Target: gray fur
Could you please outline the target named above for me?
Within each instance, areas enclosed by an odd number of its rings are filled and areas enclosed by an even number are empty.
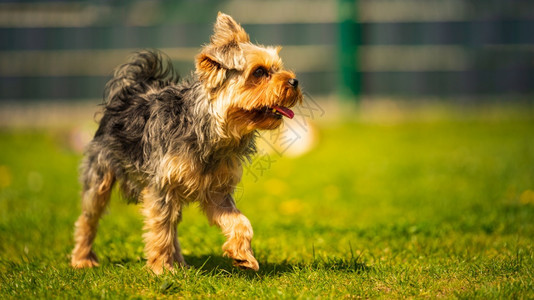
[[[106,173],[111,171],[115,180],[119,182],[123,193],[129,201],[137,202],[142,189],[148,185],[159,186],[158,178],[160,162],[167,155],[186,155],[192,159],[192,163],[206,173],[216,169],[229,156],[238,157],[243,162],[256,152],[254,141],[255,132],[245,135],[237,144],[229,142],[219,134],[220,129],[210,109],[211,104],[206,91],[193,74],[191,79],[180,80],[173,68],[170,60],[157,51],[143,51],[135,54],[129,62],[119,67],[106,87],[103,116],[96,134],[86,150],[84,163],[82,165],[82,182],[86,191],[94,181],[99,182]]]

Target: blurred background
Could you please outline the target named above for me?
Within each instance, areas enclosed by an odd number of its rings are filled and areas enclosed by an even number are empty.
[[[372,0],[347,1],[343,0],[237,1],[39,1],[0,1],[0,102],[4,108],[16,104],[42,104],[48,101],[74,103],[100,101],[104,84],[109,79],[114,67],[124,62],[131,52],[144,48],[159,48],[170,55],[181,75],[188,75],[193,68],[193,58],[203,43],[207,43],[218,11],[228,13],[241,23],[254,41],[267,45],[284,45],[281,54],[287,67],[295,70],[305,90],[316,99],[418,99],[440,98],[448,101],[531,100],[534,93],[534,2],[514,0]]]
[[[534,0],[378,0],[128,1],[124,0],[66,1],[0,1],[0,295],[16,298],[94,298],[117,294],[114,298],[161,297],[160,286],[180,297],[222,296],[239,298],[302,298],[308,291],[322,290],[307,297],[336,298],[534,298]],[[254,250],[264,270],[260,278],[221,275],[195,275],[171,288],[144,277],[142,223],[138,206],[127,206],[124,201],[111,201],[110,215],[103,218],[96,246],[104,271],[73,273],[68,264],[72,243],[72,226],[80,211],[80,185],[76,182],[83,149],[95,133],[104,87],[115,67],[125,62],[131,53],[142,48],[159,48],[170,56],[181,76],[189,76],[201,45],[208,43],[218,11],[228,13],[241,23],[255,43],[284,46],[280,54],[286,66],[295,71],[306,94],[303,105],[295,109],[296,117],[279,130],[260,133],[260,152],[245,168],[243,179],[234,196],[238,206],[254,223]],[[193,207],[184,212],[184,225],[180,227],[180,240],[186,260],[195,268],[231,270],[231,262],[221,259],[220,248],[224,240],[218,229],[210,227],[201,213]],[[279,288],[293,290],[293,294],[281,294]],[[224,288],[212,285],[219,277]],[[315,273],[316,261],[325,267]],[[243,285],[235,289],[234,279]]]

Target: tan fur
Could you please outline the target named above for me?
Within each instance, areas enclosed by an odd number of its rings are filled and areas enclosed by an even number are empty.
[[[75,232],[74,237],[76,245],[72,253],[71,265],[78,268],[98,266],[98,261],[96,256],[92,250],[92,245],[97,231],[98,221],[108,204],[114,179],[112,173],[106,173],[100,182],[95,178],[93,178],[93,186],[97,188],[88,189],[83,195],[82,202],[82,213],[75,224]]]
[[[253,254],[251,246],[251,241],[253,237],[253,231],[250,222],[235,206],[233,199],[229,196],[222,196],[219,194],[213,196],[209,202],[202,203],[202,206],[211,224],[216,225],[220,227],[227,240],[223,246],[224,255],[233,259],[235,266],[251,269],[258,271],[259,265]]]
[[[161,173],[163,176],[160,181],[162,186],[167,186],[184,201],[192,201],[203,202],[209,200],[211,193],[231,194],[241,178],[242,172],[242,168],[240,160],[236,157],[229,157],[216,169],[208,173],[204,173],[186,157],[178,156],[167,156],[162,160]]]
[[[147,187],[143,192],[142,196],[143,200],[143,207],[142,212],[145,217],[145,224],[144,228],[146,232],[143,236],[145,241],[145,252],[147,256],[147,264],[155,274],[161,274],[164,269],[173,269],[174,262],[181,266],[186,266],[177,237],[177,226],[181,219],[181,212],[182,208],[180,203],[174,200],[175,196],[170,192],[164,195],[160,195],[160,191],[151,187]]]

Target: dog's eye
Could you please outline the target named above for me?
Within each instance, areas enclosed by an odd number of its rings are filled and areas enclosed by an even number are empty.
[[[268,75],[268,74],[265,68],[261,67],[258,67],[253,73],[253,75],[257,78],[258,78]]]

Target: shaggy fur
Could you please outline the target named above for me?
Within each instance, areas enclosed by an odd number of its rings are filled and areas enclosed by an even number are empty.
[[[283,116],[292,117],[293,113],[289,108],[300,102],[302,97],[295,75],[284,69],[278,54],[280,48],[252,45],[244,29],[229,16],[219,13],[211,40],[196,58],[196,70],[190,79],[182,80],[176,75],[169,60],[157,51],[142,51],[133,56],[129,62],[119,67],[106,87],[104,113],[95,136],[87,148],[81,170],[82,192],[82,213],[75,225],[75,243],[71,263],[75,268],[98,266],[92,246],[96,234],[98,222],[109,200],[112,187],[117,181],[123,194],[132,202],[142,202],[145,219],[145,249],[148,266],[157,274],[178,265],[186,266],[177,237],[177,226],[181,219],[182,206],[193,201],[198,202],[211,223],[220,227],[227,240],[223,246],[224,254],[233,259],[236,266],[257,270],[259,266],[251,250],[252,228],[248,219],[236,208],[232,195],[242,173],[242,166],[255,152],[254,138],[258,129],[275,129],[281,125]]]

